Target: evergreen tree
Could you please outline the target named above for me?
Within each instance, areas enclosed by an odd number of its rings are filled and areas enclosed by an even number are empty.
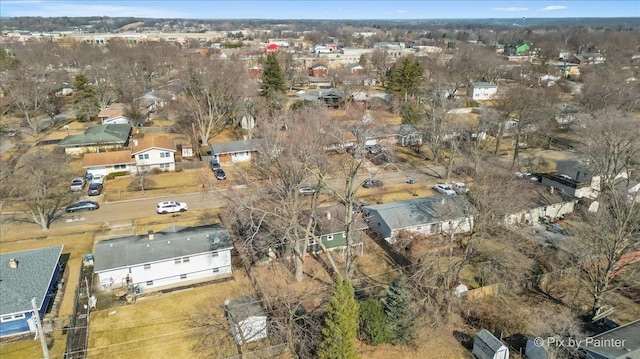
[[[349,280],[337,277],[334,284],[334,291],[327,307],[324,320],[324,328],[322,329],[323,339],[319,347],[317,355],[321,359],[350,359],[357,358],[355,342],[357,334],[358,324],[358,304],[354,296],[354,290]]]
[[[389,88],[393,91],[404,96],[404,101],[407,102],[409,96],[413,96],[418,90],[422,81],[423,69],[421,64],[416,60],[409,58],[404,58],[402,61],[398,62],[392,67],[388,82]]]
[[[277,93],[285,93],[286,89],[285,80],[283,72],[275,55],[273,54],[268,54],[267,56],[262,75],[262,85],[261,83],[262,94],[266,97],[270,97]]]
[[[81,122],[90,121],[92,117],[96,116],[99,109],[97,91],[89,81],[86,75],[80,74],[75,76],[73,85],[74,89],[73,100],[76,112],[76,119]]]
[[[388,321],[382,303],[377,299],[372,298],[360,303],[359,316],[359,320],[360,338],[368,344],[373,345],[378,345],[389,341],[390,337]]]
[[[400,276],[392,280],[386,292],[386,297],[384,300],[384,310],[388,320],[391,339],[391,343],[396,344],[405,344],[414,339],[415,333],[415,324],[414,315],[410,307],[411,297],[408,291],[406,283]]]

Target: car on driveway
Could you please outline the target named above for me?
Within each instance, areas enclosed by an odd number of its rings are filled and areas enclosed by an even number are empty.
[[[91,196],[96,196],[101,194],[103,190],[103,185],[100,183],[91,183],[88,188],[88,195]]]
[[[170,213],[183,212],[187,211],[188,207],[186,203],[182,202],[170,201],[165,201],[157,204],[157,207],[156,212],[159,214],[165,214]]]
[[[299,193],[302,195],[311,195],[315,194],[317,190],[313,187],[309,186],[300,186],[299,189]]]
[[[84,187],[86,182],[84,177],[74,177],[71,182],[70,189],[71,191],[76,192],[81,191]]]
[[[221,169],[217,169],[215,175],[216,173],[216,178],[219,180],[224,180],[226,179],[226,175],[224,171]]]
[[[433,189],[440,193],[452,196],[457,194],[456,193],[450,186],[449,186],[445,184],[436,184]]]
[[[69,213],[86,210],[91,211],[98,209],[100,207],[98,203],[93,201],[81,201],[74,204],[72,204],[66,207],[66,212]]]
[[[217,171],[217,170],[221,169],[220,163],[215,160],[211,160],[210,162],[210,166],[213,171]]]
[[[98,183],[103,184],[105,180],[105,176],[103,175],[96,175],[92,177],[92,183]]]
[[[383,182],[380,180],[376,180],[368,179],[363,182],[362,187],[366,188],[381,187],[383,186]]]

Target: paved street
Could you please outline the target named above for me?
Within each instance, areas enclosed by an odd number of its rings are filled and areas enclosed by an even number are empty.
[[[173,200],[187,203],[190,211],[225,207],[227,203],[224,191],[217,191],[201,192],[179,195],[169,195],[165,196],[122,201],[101,204],[101,208],[96,211],[88,211],[69,214],[65,213],[52,224],[52,228],[61,228],[71,226],[104,222],[110,222],[125,221],[143,217],[159,216],[155,213],[156,204],[161,201]],[[440,165],[433,168],[415,169],[404,171],[383,171],[374,166],[370,166],[369,171],[372,177],[383,181],[385,187],[403,184],[407,183],[411,177],[418,186],[426,183],[430,186],[441,180],[434,177],[433,173],[442,173],[443,169]],[[3,223],[31,217],[26,213],[2,213],[2,219]],[[344,178],[337,178],[329,181],[329,185],[337,189],[344,187]],[[361,183],[370,177],[369,174],[358,175],[357,182]],[[328,189],[322,191],[329,193]],[[73,218],[79,219],[73,222]]]

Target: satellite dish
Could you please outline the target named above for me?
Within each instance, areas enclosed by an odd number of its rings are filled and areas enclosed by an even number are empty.
[[[214,244],[216,244],[220,243],[220,239],[219,237],[215,237],[213,241]]]

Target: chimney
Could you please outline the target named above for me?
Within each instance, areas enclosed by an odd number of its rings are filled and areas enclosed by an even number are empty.
[[[554,192],[554,187],[552,186],[550,186],[549,190],[552,195]]]
[[[17,269],[18,267],[18,261],[17,261],[13,258],[12,257],[9,261],[9,267],[13,269]]]
[[[328,211],[327,210],[326,215],[327,220],[331,220],[331,213],[332,212]]]
[[[137,139],[133,139],[133,142],[134,146],[138,146],[138,140]]]
[[[150,241],[154,239],[154,234],[153,229],[149,229],[148,232],[148,240]]]

